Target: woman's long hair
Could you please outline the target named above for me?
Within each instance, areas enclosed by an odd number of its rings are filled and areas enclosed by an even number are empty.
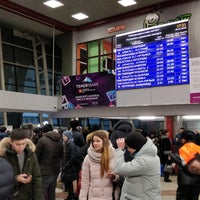
[[[102,178],[104,174],[104,172],[105,172],[109,170],[110,168],[109,164],[110,158],[110,153],[109,149],[110,145],[109,138],[109,133],[107,131],[103,130],[98,130],[96,131],[93,132],[92,142],[95,135],[96,136],[102,139],[103,141],[103,147],[101,157],[101,167],[100,172]],[[92,144],[93,146],[93,141]]]

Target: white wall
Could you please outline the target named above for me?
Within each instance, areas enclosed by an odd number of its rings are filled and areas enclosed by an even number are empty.
[[[51,112],[52,116],[59,117],[106,117],[104,116],[113,117],[120,116],[125,117],[129,117],[143,115],[156,115],[160,116],[175,115],[187,115],[192,114],[194,115],[199,114],[200,108],[200,104],[196,105],[189,105],[189,85],[179,85],[181,86],[158,87],[153,88],[119,91],[117,93],[117,99],[118,108],[113,108],[101,107],[67,110],[60,110],[58,101],[60,101],[60,99],[56,97],[20,93],[4,91],[0,91],[0,111],[25,112],[44,112],[46,113]],[[158,13],[160,16],[160,21],[165,21],[173,19],[182,14],[188,13],[192,13],[192,17],[189,23],[189,30],[190,54],[190,58],[196,57],[200,57],[200,29],[199,25],[200,17],[199,13],[200,7],[200,1],[193,1],[193,2],[184,4],[166,9],[164,9],[162,13]],[[114,34],[108,34],[106,28],[123,24],[126,24],[126,29],[115,34],[118,34],[142,29],[144,20],[148,13],[147,14],[101,26],[87,30],[73,33],[73,45],[72,66],[73,64],[72,74],[76,74],[76,44],[79,43],[107,37],[114,35]],[[55,108],[56,104],[59,112]]]
[[[12,92],[4,91],[0,90],[0,111],[4,111],[9,112],[9,111],[14,112],[27,112],[25,111],[32,112],[47,112],[45,113],[51,112],[55,112],[57,109],[58,102],[58,98],[56,97],[47,96],[41,95],[28,94],[16,92]]]
[[[190,104],[190,85],[178,85],[180,86],[157,87],[153,88],[141,89],[137,89],[121,91],[117,91],[117,106],[121,107],[126,106],[152,105],[159,105],[182,104]],[[199,28],[200,15],[198,14],[200,9],[200,1],[192,1],[194,2],[183,4],[178,6],[172,7],[162,10],[162,13],[158,12],[161,22],[167,22],[168,20],[175,19],[177,16],[188,13],[192,13],[191,21],[190,19],[189,24],[189,36],[190,54],[190,58],[196,57],[200,57],[200,26]],[[126,28],[125,30],[116,33],[114,34],[119,34],[132,31],[138,30],[143,28],[143,22],[148,13],[141,16],[115,22],[102,26],[97,27],[89,30],[86,30],[74,33],[74,38],[73,45],[75,49],[77,43],[85,42],[93,40],[108,37],[112,35],[106,32],[107,28],[110,27],[125,24]],[[76,53],[74,49],[73,56],[73,67],[75,72],[76,60]]]

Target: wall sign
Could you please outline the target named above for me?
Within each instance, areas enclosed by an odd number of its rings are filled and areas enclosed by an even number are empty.
[[[115,76],[106,72],[100,72],[96,73],[93,73],[80,75],[70,76],[64,76],[62,79],[62,108],[64,109],[75,108],[81,108],[87,106],[115,106],[116,104],[115,78]]]

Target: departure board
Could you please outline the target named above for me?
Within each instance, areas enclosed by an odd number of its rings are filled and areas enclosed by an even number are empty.
[[[132,89],[141,88],[163,86],[167,86],[185,84],[189,84],[189,56],[188,25],[188,21],[179,21],[167,24],[144,29],[138,31],[121,34],[116,36],[116,90]]]

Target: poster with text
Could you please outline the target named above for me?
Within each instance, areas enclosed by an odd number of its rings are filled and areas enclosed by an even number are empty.
[[[62,79],[62,109],[80,108],[88,106],[108,106],[112,107],[116,105],[116,101],[115,80],[115,75],[107,73],[108,72],[99,72],[97,73],[93,73],[80,75],[70,76],[64,76]]]

